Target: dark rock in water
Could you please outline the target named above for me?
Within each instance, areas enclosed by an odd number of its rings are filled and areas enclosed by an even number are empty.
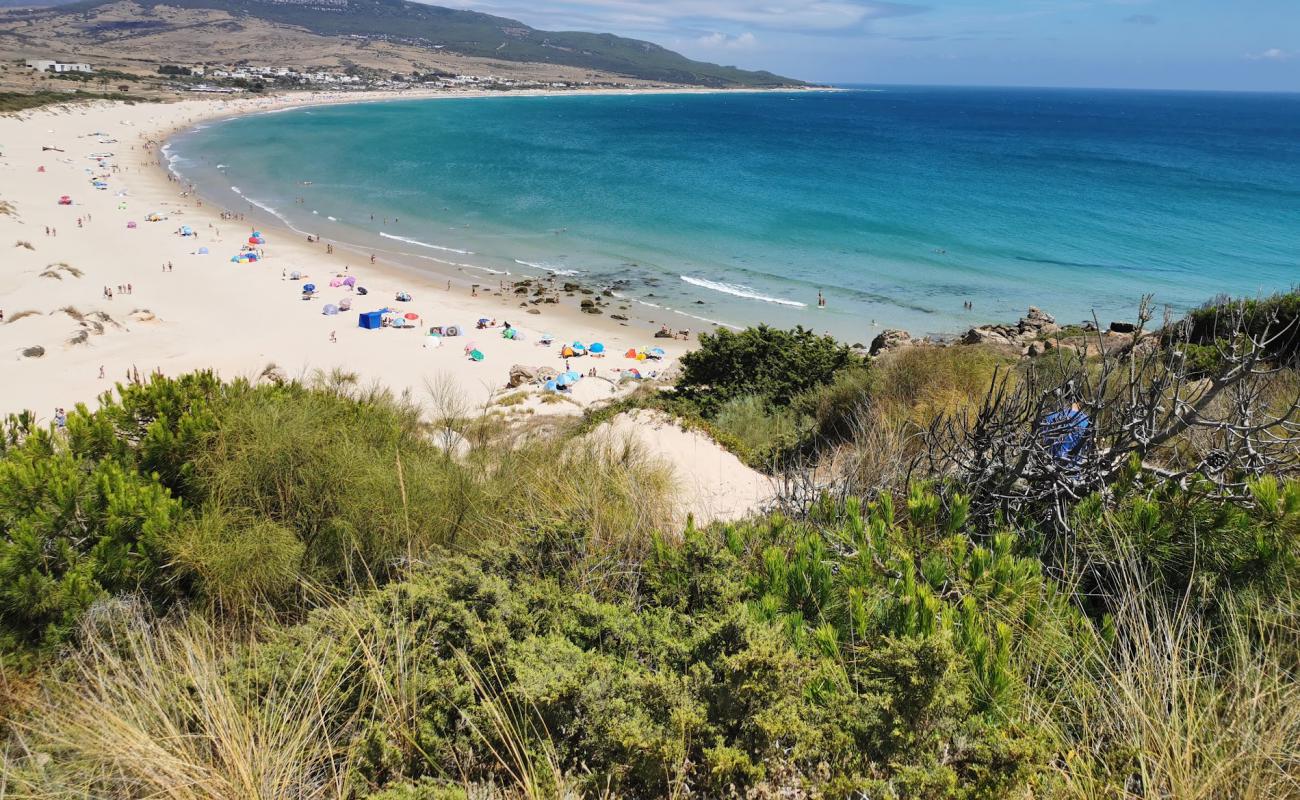
[[[869,356],[875,356],[883,352],[894,350],[912,344],[912,338],[907,331],[899,329],[886,329],[876,336],[872,341],[868,350]]]
[[[1081,323],[1081,327],[1084,332],[1097,332],[1098,328],[1096,324],[1093,320],[1085,320]]]
[[[593,314],[599,315],[604,313],[600,309],[594,306],[588,306],[586,307],[582,307],[581,309],[584,313]]]
[[[35,345],[37,346],[30,346],[22,349],[21,353],[24,357],[31,358],[39,358],[44,356],[45,350],[43,346]]]
[[[705,305],[705,302],[702,300],[697,300],[696,299],[695,304],[700,305]]]
[[[1116,321],[1112,321],[1109,326],[1109,330],[1114,333],[1123,333],[1128,334],[1136,332],[1136,325],[1130,322]]]
[[[628,319],[627,317],[622,315],[616,314],[611,314],[611,319],[622,321],[627,321]]]
[[[614,297],[614,293],[611,289],[605,288],[607,289],[602,290],[601,294],[606,297]]]
[[[581,288],[579,284],[571,282],[566,282],[562,284],[562,290],[566,292],[576,292]]]
[[[583,299],[580,303],[580,308],[587,309],[595,306],[594,300],[589,299]]]

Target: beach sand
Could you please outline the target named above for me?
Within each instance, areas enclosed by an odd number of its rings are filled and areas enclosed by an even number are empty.
[[[232,221],[167,177],[157,145],[201,120],[294,105],[381,97],[299,95],[294,97],[146,104],[95,103],[48,108],[0,118],[0,198],[9,212],[0,216],[0,311],[0,353],[6,361],[0,389],[0,415],[29,409],[44,423],[56,408],[88,403],[134,373],[174,375],[210,367],[224,378],[257,377],[271,364],[290,379],[338,370],[354,374],[361,385],[381,385],[425,405],[431,402],[430,384],[451,384],[469,406],[483,408],[513,391],[505,387],[512,365],[564,367],[558,345],[574,341],[605,343],[607,357],[572,359],[571,368],[582,373],[594,367],[603,379],[580,381],[567,402],[542,404],[537,397],[510,406],[509,413],[580,413],[583,407],[632,389],[615,381],[621,369],[663,370],[690,346],[686,341],[654,339],[649,327],[581,313],[575,305],[543,305],[541,315],[526,314],[512,293],[472,297],[462,281],[447,289],[448,276],[416,271],[339,248],[333,255],[280,226],[269,214]],[[664,436],[649,436],[688,484],[700,519],[734,516],[762,490],[744,491],[739,502],[721,503],[716,491],[700,488],[701,442],[666,444]],[[386,307],[420,315],[421,329],[360,329],[357,313]],[[347,273],[371,291],[367,297],[352,296],[352,311],[323,316],[322,306],[350,296],[344,288],[329,288],[330,279]],[[253,264],[230,263],[253,229],[266,235],[265,259]],[[737,473],[742,484],[755,486],[762,477],[715,449],[703,460]],[[527,335],[524,342],[505,340],[498,329],[474,330],[479,317],[511,322]],[[430,348],[427,325],[459,325],[465,334]],[[660,362],[635,362],[624,357],[626,349],[661,346],[668,356]],[[301,286],[308,281],[318,286],[317,299],[301,300]],[[482,362],[471,361],[464,352],[470,344],[485,354]],[[542,332],[554,334],[556,346],[539,346]],[[399,289],[411,293],[412,303],[393,302]],[[23,349],[44,347],[43,357],[25,357]],[[188,224],[198,236],[181,237],[176,230]],[[307,279],[295,282],[282,276],[297,270]],[[92,188],[93,177],[101,175],[107,189]],[[650,426],[624,425],[647,435]]]

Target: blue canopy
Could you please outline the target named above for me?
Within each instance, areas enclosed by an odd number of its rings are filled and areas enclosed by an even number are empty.
[[[558,387],[558,383],[556,379],[552,379],[547,381],[544,385],[544,389],[548,391],[556,391]]]
[[[363,312],[359,314],[359,327],[366,329],[380,329],[382,326],[382,314],[376,310],[369,312]]]
[[[206,247],[201,247],[197,250],[198,254],[208,254],[210,250]]]
[[[595,354],[604,353],[605,347],[602,343],[598,343],[594,343],[588,348],[591,353]]]
[[[317,289],[313,283],[307,283],[302,286],[302,291],[305,293],[309,292],[313,292]]]

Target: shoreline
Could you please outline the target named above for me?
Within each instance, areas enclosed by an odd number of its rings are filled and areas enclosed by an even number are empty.
[[[504,271],[479,264],[463,263],[400,249],[401,244],[448,251],[448,256],[461,253],[471,258],[475,253],[419,242],[382,232],[373,232],[353,223],[338,223],[358,237],[395,239],[393,247],[359,242],[345,236],[338,238],[298,228],[294,222],[234,187],[230,187],[247,209],[246,219],[266,213],[272,218],[263,228],[286,230],[299,237],[312,236],[319,242],[332,244],[362,259],[381,253],[390,257],[379,261],[379,266],[403,272],[417,280],[434,276],[469,288],[477,281],[481,287],[496,281],[544,281],[551,279],[564,283],[578,284],[599,294],[614,289],[613,299],[622,305],[612,310],[606,306],[604,315],[587,315],[617,334],[617,328],[638,327],[654,330],[665,324],[675,330],[715,330],[723,327],[738,331],[746,325],[702,316],[677,307],[654,304],[618,293],[616,283],[572,275],[516,258],[513,262],[524,269]],[[356,105],[407,101],[542,97],[725,94],[792,94],[852,91],[833,87],[749,89],[717,89],[679,87],[645,89],[525,90],[514,92],[471,91],[443,92],[365,93],[363,97],[338,93],[322,99],[195,120],[209,124],[219,124],[241,117],[264,115],[328,105]],[[180,170],[163,161],[162,171],[183,179],[192,193],[208,202],[228,204],[232,201],[216,197],[219,187],[200,185]],[[185,124],[168,131],[160,145],[169,151],[176,137],[194,132],[194,125]],[[623,320],[609,317],[616,312]]]
[[[397,263],[353,264],[341,247],[331,256],[291,234],[271,215],[245,215],[243,222],[221,218],[218,208],[169,179],[161,147],[170,137],[203,121],[309,105],[425,99],[407,94],[332,94],[141,105],[100,102],[38,109],[0,119],[2,195],[15,214],[0,217],[0,232],[31,247],[4,244],[13,253],[0,296],[0,346],[13,357],[0,403],[0,414],[30,409],[41,419],[51,418],[54,408],[89,402],[129,374],[214,368],[223,378],[255,377],[272,363],[290,377],[341,370],[355,373],[357,383],[381,385],[422,403],[435,382],[448,379],[471,406],[483,407],[504,393],[512,365],[560,367],[559,343],[603,341],[608,357],[574,361],[574,371],[596,369],[599,380],[580,381],[565,402],[545,403],[535,395],[509,412],[579,413],[584,406],[631,388],[614,386],[622,368],[665,369],[690,346],[685,341],[653,338],[651,330],[584,313],[563,303],[545,304],[541,314],[527,314],[508,290],[475,297],[446,289],[446,277],[411,274]],[[419,313],[421,326],[453,324],[469,330],[433,349],[415,330],[366,331],[356,327],[356,312],[372,305]],[[324,317],[320,309],[342,291],[325,289],[334,275],[354,275],[369,284],[371,293],[344,315]],[[245,227],[268,234],[265,261],[250,265],[231,264],[229,258],[246,238]],[[302,270],[323,290],[321,299],[303,302],[296,286],[274,274]],[[528,336],[526,343],[503,339],[498,329],[473,330],[478,317],[511,322]],[[659,346],[668,354],[653,367],[623,358],[625,349]],[[486,356],[486,363],[471,362],[461,351],[470,342]],[[542,332],[555,334],[556,348],[537,347]],[[108,298],[101,289],[128,285],[133,291]],[[88,176],[101,174],[109,189],[92,190]],[[396,291],[410,291],[413,303],[393,303]],[[22,349],[44,347],[42,357],[23,357]],[[173,231],[189,225],[197,235],[183,238]],[[166,218],[159,222],[144,221],[152,211]],[[73,205],[55,204],[65,194]]]

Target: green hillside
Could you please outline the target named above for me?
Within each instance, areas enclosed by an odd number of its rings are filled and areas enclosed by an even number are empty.
[[[610,72],[639,79],[720,87],[761,87],[797,85],[801,82],[766,72],[756,72],[692,60],[656,44],[607,34],[541,31],[509,18],[400,0],[168,0],[165,5],[225,11],[237,16],[248,16],[279,24],[297,26],[322,35],[357,35],[434,48],[469,56],[486,57],[508,61],[549,63]],[[104,0],[90,0],[65,7],[69,11],[86,11],[105,4]],[[147,0],[145,5],[165,4]]]

